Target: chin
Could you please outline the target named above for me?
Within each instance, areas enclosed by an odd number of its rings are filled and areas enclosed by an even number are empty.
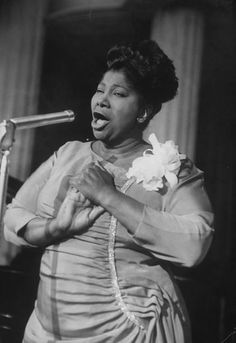
[[[93,130],[93,134],[95,138],[95,139],[100,140],[106,140],[106,136],[103,131],[99,131]]]

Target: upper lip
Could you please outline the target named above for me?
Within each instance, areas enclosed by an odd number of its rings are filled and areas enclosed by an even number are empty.
[[[108,120],[108,118],[102,113],[98,111],[94,111],[93,113],[93,117],[96,119]]]

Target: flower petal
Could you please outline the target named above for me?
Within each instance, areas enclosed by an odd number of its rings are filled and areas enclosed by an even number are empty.
[[[147,182],[148,181],[143,181],[143,186],[146,190],[151,191],[156,191],[160,189],[161,188],[163,188],[163,182],[162,178],[158,178],[160,179],[154,179]]]
[[[178,179],[176,175],[174,175],[176,174],[168,171],[166,171],[165,176],[165,177],[169,184],[172,189],[178,182]]]
[[[161,145],[158,140],[155,134],[154,133],[150,134],[150,135],[148,139],[150,142],[153,148],[153,153],[156,154],[157,154],[161,146]]]
[[[178,147],[173,141],[169,140],[163,144],[159,142],[155,134],[153,133],[149,136],[149,140],[153,148],[145,150],[142,157],[139,157],[134,160],[131,167],[126,174],[128,178],[134,177],[137,183],[142,182],[143,187],[147,190],[158,190],[161,188],[163,188],[165,180],[168,182],[170,187],[175,186],[178,182],[177,175],[181,165],[181,159],[187,158],[184,154],[179,154]]]

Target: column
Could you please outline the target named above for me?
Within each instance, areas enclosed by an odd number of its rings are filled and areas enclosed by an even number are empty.
[[[154,18],[151,33],[151,38],[157,41],[160,46],[173,61],[176,68],[176,72],[179,79],[179,90],[175,99],[163,105],[161,112],[154,118],[146,130],[145,137],[154,131],[161,142],[171,139],[175,141],[179,146],[181,152],[185,153],[194,160],[196,131],[198,110],[198,100],[200,79],[204,24],[203,17],[200,11],[189,9],[180,8],[178,9],[158,12]]]
[[[47,0],[2,0],[0,6],[0,121],[14,117],[35,114],[37,113],[37,109],[43,41],[44,24],[43,22],[47,9]],[[23,181],[28,175],[30,171],[34,134],[33,130],[24,130],[16,132],[16,137],[10,158],[10,175]],[[19,248],[5,241],[0,227],[0,265],[9,265],[18,252]]]
[[[0,11],[0,121],[18,116],[24,116],[33,114],[37,114],[37,104],[39,85],[41,62],[44,25],[43,21],[47,8],[47,0],[19,0],[17,1],[11,0],[1,2]],[[11,157],[10,174],[19,179],[24,180],[28,175],[30,171],[31,160],[33,141],[33,130],[25,130],[17,133],[15,142]]]

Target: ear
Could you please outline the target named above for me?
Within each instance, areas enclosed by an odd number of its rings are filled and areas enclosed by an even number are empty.
[[[158,103],[154,105],[148,105],[144,106],[141,113],[137,118],[137,122],[141,124],[145,123],[145,124],[149,122],[153,117],[156,114],[161,110],[162,104],[160,103]]]
[[[148,116],[148,114],[146,110],[144,110],[144,112],[140,115],[137,117],[137,122],[141,124],[142,123],[143,123],[147,120]]]
[[[147,121],[148,120],[149,122],[149,118],[151,118],[155,112],[154,107],[150,105],[147,105],[143,107],[142,110],[141,114],[137,117],[137,121],[140,123],[143,123]]]

